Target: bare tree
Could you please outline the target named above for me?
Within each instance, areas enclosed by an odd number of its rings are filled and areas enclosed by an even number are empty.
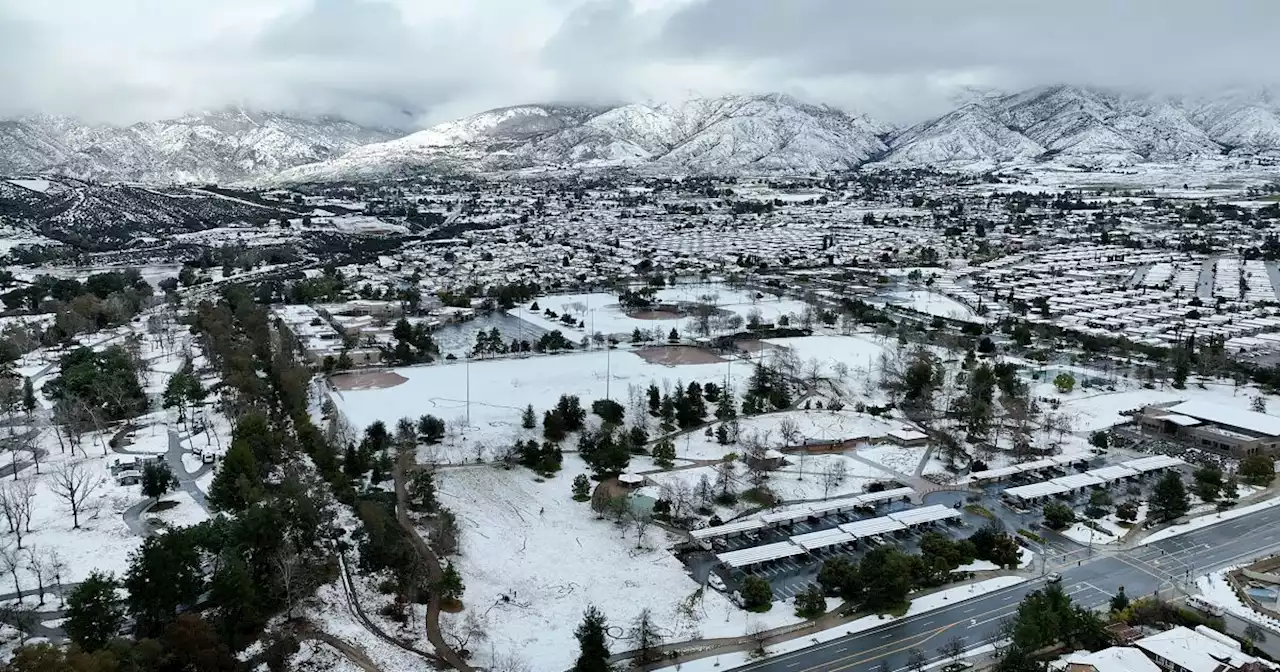
[[[684,480],[677,479],[671,482],[665,483],[660,487],[660,497],[670,503],[672,517],[677,520],[682,520],[691,514],[695,501],[694,491],[692,486]]]
[[[938,648],[938,651],[941,656],[954,662],[958,660],[964,651],[964,645],[965,641],[963,637],[956,635],[948,639],[943,645]]]
[[[829,497],[831,490],[838,487],[843,484],[847,476],[847,466],[843,460],[833,460],[824,467],[820,475],[824,499]]]
[[[45,592],[46,580],[50,575],[50,568],[47,554],[38,551],[34,548],[29,548],[27,551],[25,566],[37,582],[38,600],[39,606],[45,606]]]
[[[449,639],[453,648],[458,651],[468,651],[472,642],[478,643],[488,639],[488,624],[485,619],[474,611],[469,611],[461,620],[455,619],[442,620],[441,625],[442,634]]]
[[[907,651],[907,669],[913,672],[922,672],[927,662],[925,655],[920,649],[913,647]]]
[[[23,602],[23,595],[18,573],[24,566],[24,560],[23,555],[19,549],[15,546],[6,546],[0,549],[0,571],[6,572],[11,576],[14,586],[14,591],[19,602]]]
[[[752,657],[763,657],[767,655],[765,644],[768,638],[768,629],[760,620],[753,620],[748,625],[747,635],[753,646],[751,653]]]
[[[15,535],[17,548],[22,549],[23,535],[30,533],[30,523],[32,515],[32,504],[35,494],[35,488],[31,480],[27,479],[6,484],[0,488],[0,511],[9,527],[9,532]]]
[[[649,512],[635,511],[630,512],[630,521],[636,532],[636,549],[642,548],[646,533],[653,522],[653,517]]]
[[[780,422],[778,428],[779,433],[786,447],[793,447],[799,445],[803,437],[798,422],[788,414]]]
[[[491,657],[490,672],[531,672],[532,667],[514,652],[508,652],[503,654],[496,654]]]
[[[662,644],[663,639],[658,627],[654,622],[650,609],[644,608],[635,619],[628,633],[628,638],[639,653],[639,661],[642,665],[657,661],[663,656],[659,649]]]
[[[85,510],[90,498],[105,484],[105,479],[100,475],[91,472],[83,461],[61,463],[50,475],[49,485],[54,494],[66,504],[73,518],[73,529],[79,529],[79,515]]]
[[[47,556],[49,568],[62,605],[65,606],[65,594],[63,588],[62,577],[66,574],[68,567],[65,561],[55,548],[48,552]]]
[[[302,579],[303,564],[295,543],[293,539],[285,539],[276,553],[273,559],[285,595],[286,605],[286,619],[293,619],[294,595]]]

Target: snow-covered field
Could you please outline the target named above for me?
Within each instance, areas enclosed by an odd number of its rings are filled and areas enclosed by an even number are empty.
[[[334,402],[358,431],[379,419],[390,425],[403,416],[415,418],[430,413],[462,429],[448,437],[434,458],[447,462],[474,460],[479,453],[490,459],[500,447],[508,446],[520,432],[520,414],[531,403],[539,414],[552,406],[561,394],[577,395],[585,408],[607,395],[626,406],[630,384],[646,388],[652,381],[661,387],[681,381],[686,385],[692,381],[724,383],[728,367],[723,364],[667,366],[649,363],[634,353],[621,349],[519,359],[398,368],[393,370],[408,381],[394,387],[334,393]],[[735,366],[730,374],[732,383],[744,382],[750,371],[747,366]],[[468,386],[470,390],[470,423],[466,423]]]
[[[697,599],[698,586],[666,547],[675,540],[656,527],[650,527],[640,548],[634,528],[623,528],[597,517],[587,504],[573,501],[569,492],[574,475],[588,471],[576,455],[569,454],[561,473],[543,482],[526,470],[481,466],[445,469],[437,475],[441,501],[456,512],[461,530],[461,556],[457,564],[467,587],[463,599],[467,612],[482,616],[491,635],[474,664],[484,665],[489,655],[517,654],[534,670],[568,669],[578,651],[572,634],[588,604],[597,606],[609,619],[612,633],[622,635],[642,608],[650,608],[656,621],[665,624],[669,641],[743,634],[751,621],[775,627],[800,621],[786,605],[779,604],[767,614],[749,614],[732,605],[723,595],[708,589]]]
[[[703,431],[688,432],[677,438],[674,443],[678,457],[684,459],[719,459],[729,452],[742,453],[744,444],[750,442],[753,437],[768,448],[784,448],[811,442],[834,442],[860,438],[874,439],[884,437],[890,432],[905,427],[904,423],[887,420],[848,410],[835,411],[817,410],[793,410],[738,418],[739,442],[720,446],[714,436],[709,438]],[[787,440],[782,429],[786,424],[793,424],[800,440],[793,442]],[[720,423],[714,423],[712,429],[717,429]]]
[[[943,294],[929,291],[917,290],[890,293],[887,297],[890,303],[922,313],[947,318],[972,322],[985,322],[985,318],[979,317],[972,308]]]
[[[628,335],[637,328],[646,331],[659,330],[665,335],[673,327],[683,334],[689,321],[687,317],[663,319],[641,319],[628,316],[622,309],[615,294],[597,293],[553,295],[541,297],[507,312],[549,330],[560,330],[568,334],[595,333]],[[739,314],[745,319],[752,310],[759,311],[763,323],[775,322],[783,315],[794,317],[803,313],[807,306],[804,302],[767,294],[758,300],[752,291],[735,289],[722,284],[713,283],[700,285],[682,285],[658,290],[655,295],[656,302],[696,302],[703,295],[714,295],[717,308]],[[570,314],[586,323],[584,329],[568,327],[557,320],[547,319],[541,312],[549,309],[559,314]],[[529,310],[533,303],[538,303],[539,311]]]

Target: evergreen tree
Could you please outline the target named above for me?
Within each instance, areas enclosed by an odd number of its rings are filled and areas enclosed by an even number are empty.
[[[575,629],[575,637],[579,643],[580,653],[573,667],[571,672],[608,672],[612,669],[608,661],[610,654],[606,638],[607,634],[607,619],[594,605],[586,607],[582,623]]]
[[[141,488],[144,496],[154,499],[158,499],[179,486],[178,479],[174,476],[167,463],[160,461],[152,461],[147,463],[143,470]]]
[[[659,414],[661,403],[661,392],[656,384],[651,383],[647,391],[648,406],[650,414],[656,416]]]
[[[64,627],[69,638],[83,651],[92,652],[101,648],[118,635],[124,619],[124,612],[117,598],[118,581],[111,574],[94,571],[71,591],[67,598],[66,622]]]
[[[234,513],[241,512],[261,497],[262,483],[260,471],[252,450],[247,443],[233,441],[223,462],[210,486],[207,499],[212,510]]]
[[[1182,481],[1176,472],[1170,471],[1163,475],[1154,487],[1150,499],[1151,514],[1159,521],[1167,521],[1175,519],[1187,513],[1190,507],[1188,497]]]
[[[1116,594],[1110,599],[1110,612],[1120,612],[1125,610],[1128,606],[1130,602],[1122,585],[1117,590]]]
[[[588,478],[585,474],[580,474],[574,477],[572,484],[572,495],[574,500],[580,502],[587,501],[590,497],[590,482]]]
[[[536,428],[537,420],[535,412],[532,404],[529,404],[523,412],[521,424],[522,428],[530,430]]]
[[[752,575],[744,579],[741,592],[744,608],[754,611],[766,611],[772,604],[773,597],[771,585],[763,578]]]
[[[662,439],[653,446],[652,455],[655,464],[663,469],[670,469],[673,465],[676,454],[674,443],[669,439]]]

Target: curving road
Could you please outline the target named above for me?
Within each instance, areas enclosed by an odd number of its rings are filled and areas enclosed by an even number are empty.
[[[1280,506],[1258,512],[1146,546],[1048,565],[1047,570],[1061,572],[1065,589],[1077,603],[1089,608],[1106,604],[1120,585],[1131,598],[1158,592],[1167,596],[1185,594],[1195,577],[1280,548]],[[941,659],[937,648],[955,636],[962,637],[967,649],[998,639],[1002,621],[1014,613],[1019,602],[1028,593],[1044,586],[1042,577],[1034,580],[828,642],[735,668],[746,672],[869,672],[876,669],[905,670],[910,649],[920,649],[931,661]]]

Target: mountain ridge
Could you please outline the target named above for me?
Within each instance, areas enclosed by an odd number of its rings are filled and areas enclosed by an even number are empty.
[[[929,166],[976,170],[1047,163],[1095,167],[1258,158],[1280,161],[1280,96],[1271,91],[1236,91],[1213,97],[1171,97],[1056,84],[1009,93],[975,89],[957,97],[957,108],[899,129],[865,115],[774,93],[607,105],[537,103],[495,108],[409,133],[360,126],[335,118],[294,116],[232,108],[119,127],[82,124],[66,117],[42,116],[0,121],[0,176],[55,174],[100,181],[272,184],[396,178],[424,172],[476,172],[610,168],[669,174],[809,174],[848,170],[864,166]]]

